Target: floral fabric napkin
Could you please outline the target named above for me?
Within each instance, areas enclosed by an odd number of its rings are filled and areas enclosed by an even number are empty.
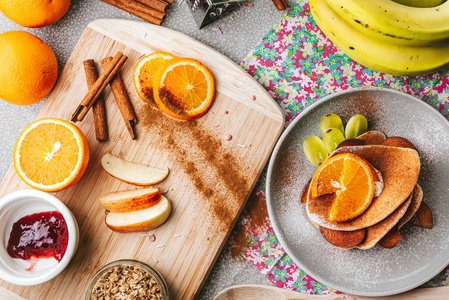
[[[242,62],[242,67],[266,88],[283,110],[286,116],[286,126],[307,107],[326,95],[347,89],[366,86],[390,88],[405,92],[421,99],[436,109],[447,118],[449,111],[449,70],[441,71],[430,75],[411,77],[389,75],[371,70],[357,63],[343,53],[322,33],[313,20],[307,0],[299,0],[265,37],[262,41]],[[274,283],[279,287],[312,294],[326,294],[339,292],[316,281],[295,264],[286,253],[277,239],[266,213],[266,206],[262,209],[264,214],[261,221],[255,222],[254,219],[261,219],[260,212],[251,211],[255,203],[265,203],[265,180],[266,174],[264,171],[237,225],[245,230],[235,230],[231,240],[233,247],[240,247],[241,255],[255,266]],[[428,286],[449,285],[449,267],[424,285]]]

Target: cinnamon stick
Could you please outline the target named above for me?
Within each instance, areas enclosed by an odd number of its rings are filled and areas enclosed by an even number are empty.
[[[94,120],[96,139],[99,141],[104,141],[108,140],[108,129],[107,125],[106,112],[104,99],[101,95],[95,103],[92,108]],[[98,73],[95,67],[95,62],[91,59],[90,59],[83,62],[86,78],[87,83],[89,90],[93,86],[98,78]]]
[[[290,7],[290,6],[287,2],[286,0],[281,0],[283,5],[285,9]]]
[[[134,131],[134,127],[137,122],[137,118],[136,117],[130,101],[129,97],[119,73],[115,77],[110,83],[111,88],[120,111],[132,139],[136,139]],[[111,57],[106,57],[100,61],[104,69],[109,68],[114,58]]]
[[[278,11],[279,10],[282,10],[288,7],[288,5],[285,0],[272,0],[272,1],[276,7]]]
[[[86,115],[89,110],[101,94],[104,89],[112,80],[118,72],[118,71],[123,65],[127,58],[128,57],[122,54],[124,53],[118,52],[112,61],[95,82],[94,84],[82,101],[71,118],[72,122],[82,121]]]
[[[136,0],[139,2],[148,6],[149,7],[154,9],[160,12],[165,13],[168,7],[169,7],[169,3],[162,0],[163,1],[155,0]]]
[[[161,0],[168,3],[170,7],[173,3],[174,1],[174,0]]]
[[[149,7],[146,5],[141,3],[134,0],[100,0],[102,1],[130,13],[147,21],[153,24],[157,25],[161,25],[165,18],[165,13],[161,13],[161,12]]]

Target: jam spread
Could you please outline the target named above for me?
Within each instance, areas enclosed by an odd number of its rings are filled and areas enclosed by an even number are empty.
[[[23,217],[13,224],[12,230],[10,236],[7,247],[8,254],[13,258],[18,258],[28,260],[32,263],[31,270],[36,261],[41,258],[48,258],[53,257],[60,262],[66,252],[68,241],[68,231],[66,223],[61,213],[57,211],[50,211],[33,214]]]

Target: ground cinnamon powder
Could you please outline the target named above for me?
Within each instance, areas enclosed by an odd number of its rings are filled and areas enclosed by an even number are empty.
[[[245,198],[250,187],[249,174],[245,174],[245,168],[240,168],[241,162],[224,148],[221,139],[210,134],[198,120],[183,121],[173,120],[158,109],[145,105],[140,107],[139,115],[143,129],[159,136],[158,147],[169,151],[171,160],[186,173],[198,192],[202,194],[210,207],[214,218],[220,220],[220,229],[227,231],[233,223],[236,214]],[[218,178],[212,177],[205,172],[205,167],[212,167]],[[226,197],[220,196],[223,185],[226,189]],[[209,184],[213,181],[217,184]]]
[[[243,259],[243,253],[246,248],[250,246],[250,241],[247,237],[245,230],[245,227],[249,228],[256,231],[264,226],[267,221],[268,217],[266,201],[264,194],[257,194],[253,192],[242,214],[244,216],[248,218],[248,222],[244,225],[239,224],[239,226],[236,226],[231,237],[231,243],[230,252],[231,258],[236,259]]]
[[[373,129],[382,131],[382,128],[379,128],[378,121],[376,116],[381,115],[385,108],[381,102],[376,100],[371,92],[362,90],[359,94],[353,95],[349,94],[346,101],[350,101],[354,103],[353,105],[349,105],[346,103],[342,104],[345,110],[340,113],[336,112],[338,114],[342,117],[345,115],[347,119],[342,121],[348,121],[350,117],[356,114],[360,114],[366,117],[369,121],[369,130]],[[337,104],[337,110],[341,109]]]

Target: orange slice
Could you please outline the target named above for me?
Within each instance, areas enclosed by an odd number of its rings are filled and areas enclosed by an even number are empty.
[[[316,198],[325,194],[331,194],[335,193],[335,198],[331,206],[329,219],[332,221],[341,222],[350,220],[355,218],[364,212],[370,204],[373,198],[375,189],[374,178],[370,164],[362,158],[356,155],[348,153],[333,156],[328,159],[318,168],[313,176],[310,189],[312,198]]]
[[[154,98],[156,103],[160,109],[172,117],[185,120],[194,119],[204,115],[211,106],[215,96],[215,80],[209,69],[199,61],[188,58],[176,58],[166,62],[166,64],[156,73],[154,81]]]
[[[76,183],[83,175],[87,167],[89,159],[89,150],[87,141],[85,137],[78,127],[66,121],[60,119],[47,118],[36,121],[27,126],[20,135],[16,143],[14,151],[14,166],[21,179],[30,186],[37,189],[45,191],[58,191],[69,187]]]
[[[176,56],[166,52],[159,51],[150,54],[140,59],[136,65],[133,72],[133,79],[136,90],[140,98],[145,102],[155,107],[157,106],[154,101],[153,92],[153,86],[154,76],[156,73],[166,62],[168,60],[175,58]]]

